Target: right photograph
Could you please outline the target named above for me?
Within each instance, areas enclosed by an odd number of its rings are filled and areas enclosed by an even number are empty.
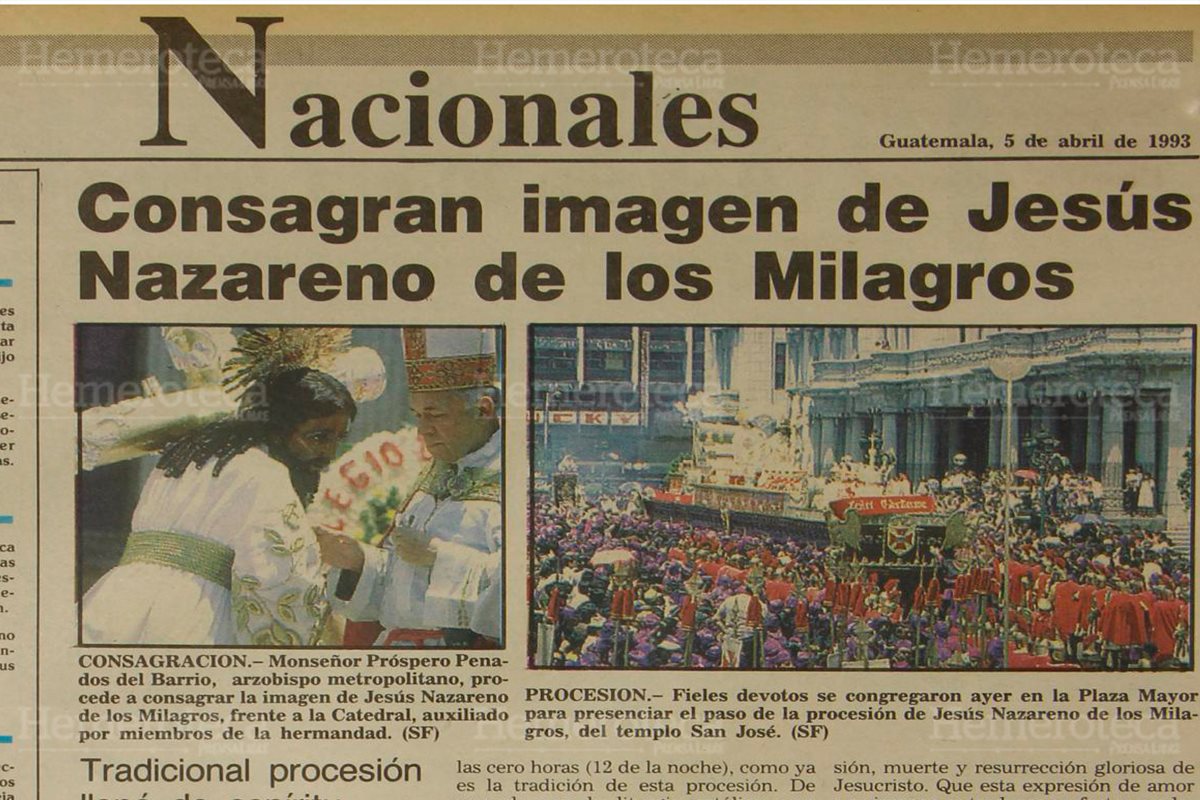
[[[992,326],[530,325],[528,417],[531,465],[529,662],[535,668],[726,670],[988,670],[1188,671],[1192,669],[1194,325],[996,327]]]

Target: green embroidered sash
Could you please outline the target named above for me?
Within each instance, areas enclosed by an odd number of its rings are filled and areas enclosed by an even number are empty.
[[[164,531],[136,531],[129,535],[120,563],[122,565],[136,563],[155,564],[176,569],[200,577],[229,590],[231,586],[231,570],[234,559],[234,551],[227,546],[191,535]]]

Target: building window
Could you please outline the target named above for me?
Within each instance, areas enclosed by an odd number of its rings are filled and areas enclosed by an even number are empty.
[[[685,379],[687,362],[689,355],[686,340],[686,329],[682,327],[666,326],[652,326],[641,330],[648,338],[648,350],[647,377],[650,382],[673,383],[681,384]]]
[[[667,352],[656,351],[652,349],[649,355],[648,374],[649,380],[653,382],[682,383],[685,377],[687,354],[685,349],[681,352],[677,351]]]
[[[632,380],[631,372],[632,368],[632,351],[604,350],[589,350],[585,353],[585,379],[589,381],[628,381]]]
[[[576,380],[576,354],[573,349],[569,350],[545,348],[539,348],[534,361],[534,374],[536,380],[547,381],[567,381],[572,382]]]
[[[632,326],[608,325],[585,326],[584,333],[585,356],[584,354],[585,381],[632,381],[633,348],[637,345],[632,338]]]
[[[534,349],[533,372],[536,381],[574,382],[577,378],[577,330],[576,326],[560,325],[538,325],[533,328]]]
[[[781,390],[786,387],[787,346],[786,342],[776,342],[774,348],[774,389]]]

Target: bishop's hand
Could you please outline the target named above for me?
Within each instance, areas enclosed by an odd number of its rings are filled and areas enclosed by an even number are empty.
[[[397,516],[394,520],[387,537],[395,554],[404,561],[418,567],[432,567],[436,557],[436,551],[431,545],[426,533],[412,525],[412,517],[404,518]]]
[[[314,528],[322,561],[332,567],[358,572],[362,571],[365,559],[361,544],[351,537],[326,528]]]

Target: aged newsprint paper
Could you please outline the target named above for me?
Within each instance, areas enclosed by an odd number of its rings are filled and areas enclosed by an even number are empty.
[[[0,8],[0,800],[367,800],[374,798],[614,800],[809,798],[816,800],[1162,800],[1200,797],[1193,631],[1197,216],[1200,95],[1193,8],[381,7]]]

